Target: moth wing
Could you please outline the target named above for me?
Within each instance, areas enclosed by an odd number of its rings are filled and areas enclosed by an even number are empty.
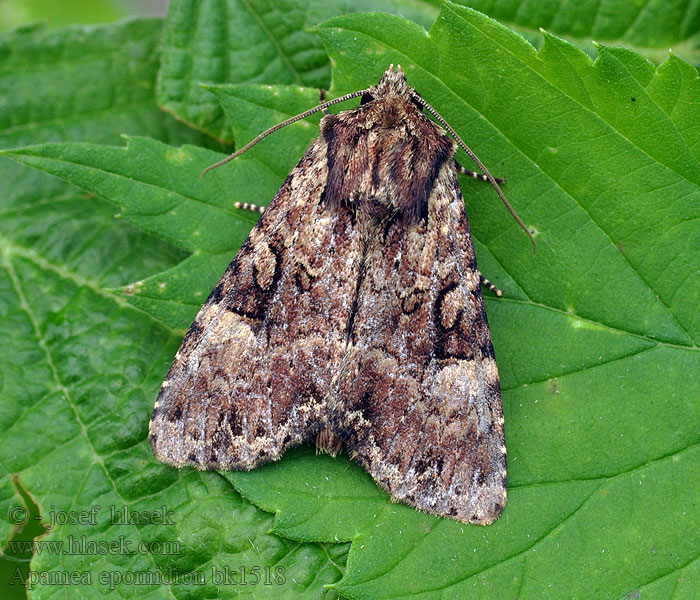
[[[334,433],[344,441],[352,458],[358,462],[395,498],[425,511],[471,523],[489,524],[499,516],[506,500],[506,466],[500,389],[467,220],[452,160],[443,164],[428,200],[428,218],[410,225],[398,218],[383,231],[379,229],[368,252],[343,376],[339,385],[333,419]]]
[[[193,465],[200,468],[249,469],[263,462],[279,458],[285,449],[310,437],[324,424],[330,377],[344,350],[344,334],[357,277],[357,266],[346,257],[359,243],[346,211],[329,210],[321,199],[327,175],[324,143],[316,141],[295,167],[202,307],[186,335],[160,391],[150,423],[149,438],[155,456],[173,466]]]

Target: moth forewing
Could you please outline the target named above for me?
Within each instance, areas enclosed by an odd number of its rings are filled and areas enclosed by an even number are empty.
[[[377,85],[343,98],[363,95],[361,106],[322,118],[319,135],[286,180],[194,320],[162,386],[150,425],[150,443],[157,457],[170,465],[217,469],[248,469],[281,456],[287,448],[318,437],[319,446],[335,452],[342,443],[352,459],[358,461],[392,497],[430,513],[479,524],[489,524],[501,514],[506,498],[506,465],[500,390],[470,233],[458,182],[454,139],[420,110],[426,103],[407,85],[402,70],[387,69]],[[489,174],[478,176],[498,185]]]

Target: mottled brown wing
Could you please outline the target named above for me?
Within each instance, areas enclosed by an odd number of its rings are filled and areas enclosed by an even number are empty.
[[[443,164],[428,201],[428,218],[411,223],[399,218],[368,235],[368,246],[345,366],[333,394],[333,432],[344,441],[352,458],[361,464],[394,498],[430,513],[485,525],[498,518],[506,500],[506,468],[500,388],[467,220],[452,160]]]
[[[331,376],[345,349],[345,329],[358,277],[359,236],[352,229],[349,212],[329,209],[322,200],[327,175],[325,142],[316,140],[295,167],[197,315],[185,337],[161,389],[150,423],[150,443],[157,458],[171,465],[221,469],[250,469],[265,461],[279,458],[286,448],[308,439],[324,425]]]

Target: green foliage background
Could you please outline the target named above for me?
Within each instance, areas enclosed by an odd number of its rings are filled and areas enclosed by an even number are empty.
[[[697,65],[699,7],[689,2],[471,2],[527,36],[538,48],[483,14],[453,3],[400,2],[172,1],[166,20],[137,20],[99,27],[23,28],[0,35],[0,205],[0,336],[6,350],[0,358],[0,539],[4,548],[2,577],[33,570],[28,596],[327,598],[694,598],[700,586],[700,351],[700,85],[696,68],[663,47]],[[316,133],[317,118],[288,127],[227,166],[198,181],[201,169],[268,126],[317,103],[319,86],[334,96],[372,84],[389,63],[402,64],[410,84],[444,116],[496,175],[507,176],[506,194],[538,239],[537,254],[486,185],[461,181],[481,269],[506,292],[486,301],[502,382],[509,464],[509,500],[501,519],[486,529],[432,517],[390,502],[363,471],[344,457],[315,456],[311,448],[299,448],[277,463],[245,473],[178,471],[154,461],[145,436],[153,401],[186,326],[250,230],[256,216],[231,208],[236,200],[266,204]],[[46,545],[22,552],[11,543],[37,535],[35,519],[23,530],[17,506],[49,525],[53,514],[77,514],[97,506],[97,520],[88,524],[54,524],[41,542],[115,543],[116,551],[50,552]],[[170,511],[167,523],[115,524],[109,512],[126,506],[132,511]],[[89,578],[89,583],[56,584],[68,572]],[[6,592],[20,598],[25,588],[16,582]],[[227,570],[236,572],[224,584],[214,579]],[[151,585],[136,585],[137,576],[151,577]]]

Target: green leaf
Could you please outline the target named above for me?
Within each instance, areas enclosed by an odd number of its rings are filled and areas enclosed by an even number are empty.
[[[212,145],[205,137],[183,126],[157,108],[154,97],[159,55],[158,50],[162,27],[159,20],[139,20],[111,26],[89,27],[71,27],[50,31],[35,26],[0,35],[0,95],[4,100],[0,114],[0,147],[9,147],[54,140],[79,140],[100,143],[119,143],[121,134],[139,133],[172,143],[194,143]],[[16,204],[24,211],[28,203],[36,203],[38,213],[43,200],[75,193],[74,189],[36,171],[21,166],[8,159],[0,158],[0,196],[4,197],[7,208]],[[152,260],[152,252],[131,257],[134,263]],[[110,281],[102,281],[102,285],[111,285]],[[85,228],[91,227],[86,218]],[[124,284],[131,279],[120,279]]]
[[[114,207],[43,174],[2,157],[3,189],[0,198],[0,336],[5,344],[0,366],[0,540],[3,550],[1,569],[3,589],[21,593],[29,575],[21,545],[18,516],[35,502],[44,525],[55,525],[35,546],[27,590],[35,598],[53,596],[57,589],[76,597],[109,596],[183,597],[191,595],[218,596],[333,598],[336,594],[323,588],[341,577],[347,552],[347,545],[298,543],[269,533],[273,517],[245,501],[219,474],[169,468],[154,461],[146,442],[148,414],[181,336],[132,305],[115,289],[189,262],[186,251],[114,217]],[[208,142],[156,108],[154,93],[160,23],[142,21],[98,28],[70,28],[48,33],[32,27],[0,37],[0,89],[0,142],[4,146],[41,140],[118,142],[120,132],[140,132],[172,142]],[[165,515],[166,523],[119,523],[110,513],[122,514],[126,505],[133,514]],[[128,165],[136,175],[149,167],[146,159]],[[176,173],[180,150],[171,151],[169,165]],[[64,518],[83,519],[83,523],[63,523]],[[127,208],[136,214],[139,198]],[[197,149],[202,156],[212,157],[210,150]]]
[[[207,144],[205,137],[186,128],[158,109],[154,100],[154,91],[159,60],[158,48],[163,24],[157,20],[136,20],[112,26],[70,27],[50,31],[40,27],[27,27],[0,35],[0,147],[7,148],[48,141],[72,139],[100,143],[118,143],[120,134],[139,133],[172,143],[189,143]],[[63,193],[68,189],[55,179],[21,167],[8,159],[0,159],[0,194],[8,203],[25,202],[28,195],[38,198]]]
[[[319,39],[306,30],[328,18],[345,13],[374,10],[399,14],[428,27],[437,15],[431,2],[419,0],[286,0],[273,2],[269,0],[233,0],[213,1],[181,0],[170,4],[166,22],[163,45],[164,52],[158,95],[161,106],[179,119],[225,142],[234,141],[216,99],[200,84],[238,83],[296,84],[327,88],[330,81],[330,63]]]
[[[608,45],[619,45],[633,49],[658,63],[664,61],[670,49],[676,54],[696,66],[700,66],[700,32],[697,26],[700,16],[700,5],[689,0],[651,0],[644,2],[629,2],[625,0],[610,0],[572,3],[559,0],[534,1],[522,0],[467,0],[461,3],[485,13],[519,32],[539,48],[544,41],[543,28],[575,44],[594,57],[596,53],[594,41]]]
[[[193,513],[226,517],[219,498],[224,479],[261,508],[275,513],[272,540],[295,539],[315,553],[328,553],[319,570],[333,589],[350,598],[506,598],[691,597],[700,584],[698,527],[700,354],[699,263],[698,76],[693,68],[673,56],[657,68],[633,52],[601,46],[595,65],[580,51],[548,34],[539,53],[515,34],[476,12],[446,3],[429,36],[416,24],[386,15],[351,15],[332,20],[317,30],[334,64],[332,93],[336,95],[373,84],[389,63],[401,64],[410,82],[447,120],[495,174],[508,177],[504,192],[536,235],[538,250],[533,258],[526,238],[487,187],[472,180],[461,181],[481,270],[506,291],[504,298],[486,300],[502,382],[509,461],[509,499],[501,519],[486,529],[431,517],[390,501],[361,469],[343,457],[315,456],[310,448],[296,450],[278,462],[246,473],[176,475],[153,461],[137,433],[124,426],[123,411],[110,433],[131,437],[148,472],[140,476],[154,487],[170,476],[168,492],[176,498],[186,495]],[[48,144],[12,151],[13,158],[54,174],[119,205],[124,219],[192,255],[177,267],[143,282],[165,283],[165,295],[181,309],[168,315],[157,300],[139,306],[172,327],[183,328],[217,278],[216,266],[229,260],[254,219],[230,208],[235,200],[263,202],[270,199],[314,130],[298,123],[275,134],[237,160],[197,181],[200,169],[221,156],[193,147],[176,148],[132,137],[125,148],[80,144]],[[286,87],[237,86],[213,89],[234,123],[234,134],[243,141],[312,97],[312,91]],[[122,305],[127,320],[135,314],[138,360],[153,353],[150,333],[131,305]],[[184,527],[188,565],[204,563],[194,549],[208,546],[196,527]],[[69,313],[50,338],[70,349],[79,316]],[[151,372],[162,375],[179,336],[173,333]],[[158,379],[154,373],[151,397],[132,409],[145,424]],[[190,476],[197,485],[211,489],[216,500],[208,513],[205,493],[192,497]],[[81,385],[81,373],[66,367],[72,384]],[[168,292],[176,275],[183,283],[180,291]],[[98,424],[89,439],[105,443]],[[79,404],[80,411],[93,411],[92,398]],[[352,545],[341,580],[347,541]],[[36,270],[28,281],[42,282]],[[226,564],[213,550],[207,556]]]

